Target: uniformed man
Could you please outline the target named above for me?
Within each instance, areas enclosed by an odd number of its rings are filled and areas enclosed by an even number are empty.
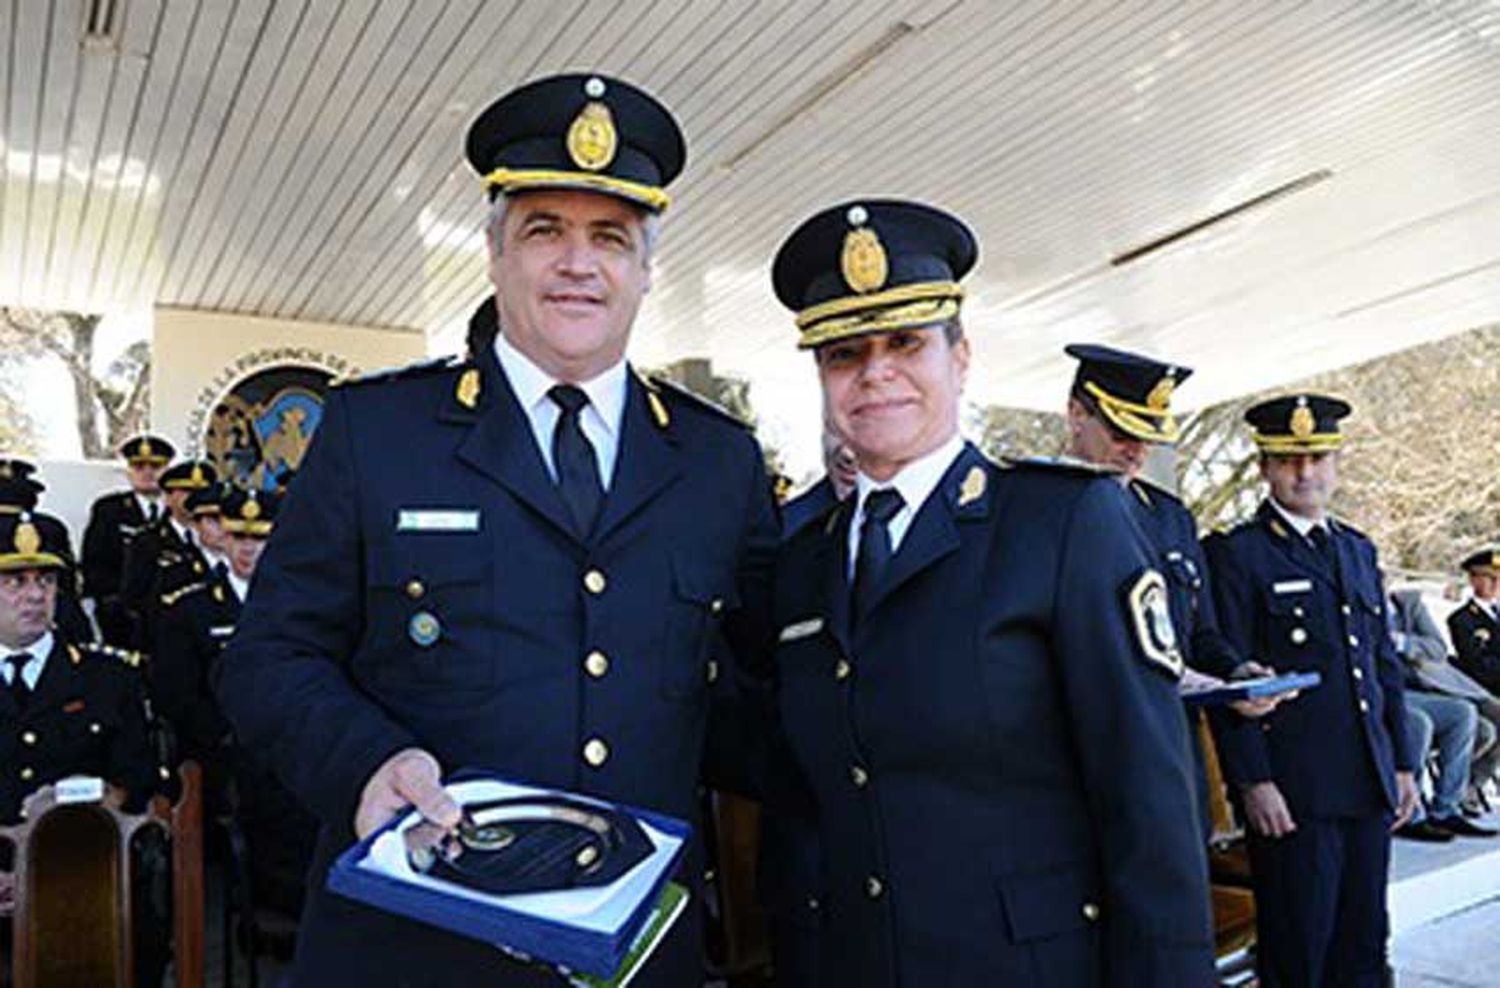
[[[163,513],[159,481],[161,473],[175,455],[175,448],[166,440],[149,433],[128,438],[120,447],[118,453],[126,462],[130,489],[103,495],[93,503],[82,546],[83,593],[95,601],[95,617],[104,640],[118,646],[129,646],[134,642],[135,630],[133,620],[119,596],[124,570],[126,548],[135,535],[149,524],[158,521]]]
[[[470,335],[472,360],[441,362],[335,388],[261,564],[244,616],[222,663],[217,692],[244,747],[268,758],[296,795],[320,816],[322,829],[296,960],[296,984],[556,984],[555,973],[510,963],[494,948],[340,899],[321,889],[330,858],[410,804],[441,825],[455,825],[459,810],[438,786],[444,772],[466,766],[692,818],[717,632],[757,645],[778,532],[762,457],[750,431],[696,398],[640,378],[623,359],[630,328],[650,278],[650,258],[685,147],[674,119],[653,97],[628,83],[598,75],[566,75],[528,83],[485,110],[470,129],[467,155],[494,197],[487,238],[496,305],[481,306]],[[689,909],[639,975],[642,985],[689,985],[701,978],[699,919]]]
[[[1247,678],[1269,674],[1272,670],[1236,652],[1219,631],[1194,518],[1178,497],[1143,477],[1150,448],[1173,446],[1181,433],[1170,405],[1175,389],[1193,373],[1190,368],[1097,344],[1070,344],[1064,351],[1079,362],[1067,401],[1068,455],[1114,471],[1131,495],[1132,508],[1157,552],[1157,567],[1166,577],[1173,625],[1187,665],[1200,672],[1220,679]],[[1210,831],[1206,769],[1197,736],[1198,709],[1185,707],[1190,725],[1201,823],[1206,837]],[[1232,707],[1246,717],[1262,716],[1275,708],[1281,698],[1269,697],[1235,702]]]
[[[1500,550],[1488,547],[1473,553],[1463,560],[1461,567],[1467,574],[1471,590],[1471,599],[1448,616],[1448,625],[1456,656],[1454,664],[1493,694],[1500,694]]]
[[[1319,672],[1323,682],[1256,723],[1227,716],[1218,740],[1226,777],[1244,806],[1255,889],[1260,980],[1267,986],[1383,985],[1386,967],[1386,881],[1391,829],[1409,820],[1418,800],[1406,732],[1401,666],[1389,637],[1375,547],[1362,533],[1327,513],[1338,478],[1340,423],[1351,407],[1339,398],[1298,393],[1262,402],[1247,412],[1269,494],[1252,520],[1205,544],[1221,629],[1240,653],[1257,655],[1276,669]]]
[[[154,621],[164,575],[170,572],[200,574],[206,569],[207,561],[198,538],[188,500],[193,494],[211,490],[217,481],[216,469],[205,460],[189,460],[175,463],[159,476],[165,512],[162,517],[139,532],[127,549],[119,596],[133,620],[138,642],[142,649],[149,649],[155,640]]]
[[[56,545],[66,567],[58,575],[56,623],[70,641],[93,641],[96,637],[91,623],[81,604],[77,558],[73,552],[71,536],[65,523],[58,517],[36,510],[40,495],[46,488],[37,476],[35,466],[28,461],[12,458],[0,460],[0,513],[9,514],[28,512],[36,526],[45,532],[49,544]]]
[[[73,642],[53,626],[58,576],[66,569],[59,544],[26,513],[0,515],[0,674],[5,689],[0,690],[0,821],[17,821],[25,797],[42,786],[74,773],[99,777],[125,791],[127,807],[136,809],[157,783],[158,769],[148,746],[136,656],[106,646]]]
[[[837,983],[864,986],[957,984],[1208,985],[1214,979],[1205,854],[1196,828],[1186,731],[1176,691],[1184,663],[1168,615],[1166,583],[1116,481],[1090,468],[1044,461],[997,468],[958,435],[959,401],[971,354],[960,318],[961,279],[976,260],[976,242],[963,222],[929,205],[870,199],[836,206],[807,220],[783,244],[772,267],[776,294],[796,314],[803,349],[812,349],[831,421],[853,448],[859,468],[854,495],[793,535],[779,559],[775,602],[779,712],[793,752],[815,792],[827,880],[824,963]]]

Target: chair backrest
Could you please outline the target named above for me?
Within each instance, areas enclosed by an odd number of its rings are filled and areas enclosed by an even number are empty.
[[[134,847],[152,831],[171,841],[174,963],[178,988],[200,988],[203,984],[203,890],[201,769],[190,761],[180,769],[181,794],[175,806],[158,796],[144,814],[125,813],[110,801],[59,803],[54,786],[45,786],[25,800],[22,823],[0,830],[0,838],[13,846],[15,885],[12,942],[12,983],[17,988],[68,985],[131,988],[135,983],[139,925],[155,917],[139,916]],[[166,932],[146,929],[148,937]]]
[[[32,794],[24,804],[24,822],[3,831],[15,848],[15,909],[13,919],[13,982],[16,988],[69,984],[129,988],[134,982],[133,912],[130,879],[131,842],[143,828],[163,825],[149,814],[128,814],[104,803],[58,803],[55,789],[49,785]]]

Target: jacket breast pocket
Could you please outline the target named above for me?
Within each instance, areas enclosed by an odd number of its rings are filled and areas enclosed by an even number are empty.
[[[415,682],[456,686],[484,686],[496,682],[498,659],[493,653],[493,566],[487,555],[458,555],[455,545],[433,546],[394,546],[371,557],[369,568],[366,629],[360,652],[379,681],[404,683]]]
[[[728,661],[727,648],[718,635],[724,615],[738,607],[740,602],[735,585],[733,568],[727,564],[716,564],[711,560],[674,556],[672,560],[672,581],[664,623],[664,637],[660,654],[662,692],[669,698],[683,700],[695,698],[702,693],[723,663]]]

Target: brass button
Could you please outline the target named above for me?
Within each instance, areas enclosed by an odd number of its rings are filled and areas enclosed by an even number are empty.
[[[101,733],[102,727],[98,722],[91,722],[89,726],[90,733],[97,734]]]
[[[586,742],[583,748],[583,757],[589,765],[596,768],[604,764],[609,756],[609,750],[607,744],[599,738],[592,738]]]
[[[583,581],[585,589],[590,593],[596,595],[600,594],[605,590],[607,583],[606,579],[603,573],[596,569],[590,569],[584,576]]]
[[[413,578],[406,583],[405,592],[410,599],[415,600],[422,598],[425,594],[425,586],[420,579]]]
[[[1306,630],[1300,627],[1292,628],[1289,636],[1292,643],[1296,645],[1304,644],[1308,638]]]
[[[606,655],[600,651],[595,650],[588,653],[585,660],[584,667],[588,674],[594,678],[601,678],[608,672],[610,663]]]
[[[847,660],[840,658],[836,663],[834,670],[834,675],[836,680],[841,681],[848,679],[852,671],[852,666]]]
[[[1305,616],[1305,609],[1299,605],[1293,608],[1292,612],[1294,616],[1300,618]]]
[[[1351,604],[1346,603],[1341,606],[1341,610],[1344,615],[1350,615],[1352,612]]]
[[[592,845],[587,845],[581,848],[575,856],[575,864],[581,869],[585,869],[589,868],[598,862],[600,852],[596,846]]]
[[[1353,679],[1362,680],[1363,678],[1363,673],[1361,668],[1356,666],[1352,670]]]
[[[850,769],[850,779],[857,788],[863,788],[867,785],[869,778],[868,772],[862,767],[858,765],[853,765]]]
[[[716,597],[711,600],[710,607],[711,612],[716,615],[722,613],[725,604],[721,598]]]
[[[161,779],[166,780],[171,779],[171,771],[165,766],[159,766],[158,773]]]
[[[21,768],[19,775],[22,781],[28,781],[32,779],[35,774],[33,769],[30,766]]]
[[[1348,644],[1352,647],[1357,647],[1360,643],[1358,636],[1352,634],[1348,636]]]
[[[871,899],[877,899],[882,896],[884,889],[883,883],[880,878],[874,875],[871,875],[866,878],[865,889],[867,896]]]
[[[33,732],[28,730],[22,733],[21,740],[25,745],[34,745],[37,741],[37,735]]]
[[[1358,704],[1359,708],[1362,713],[1368,713],[1369,709],[1369,702],[1361,697]]]
[[[806,902],[807,908],[812,911],[816,911],[820,909],[820,902],[818,898],[811,895],[807,897]]]
[[[711,659],[707,663],[706,672],[706,676],[708,684],[712,684],[717,681],[719,674],[719,665],[717,660]]]
[[[1085,902],[1080,909],[1085,919],[1091,922],[1097,921],[1100,915],[1100,909],[1098,905],[1092,902]]]

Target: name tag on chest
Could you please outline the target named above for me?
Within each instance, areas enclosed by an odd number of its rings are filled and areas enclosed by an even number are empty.
[[[396,531],[401,532],[474,532],[480,529],[480,512],[476,510],[448,509],[399,509],[397,516]]]
[[[1310,592],[1313,584],[1307,579],[1296,579],[1279,581],[1272,584],[1272,594],[1280,595]]]

